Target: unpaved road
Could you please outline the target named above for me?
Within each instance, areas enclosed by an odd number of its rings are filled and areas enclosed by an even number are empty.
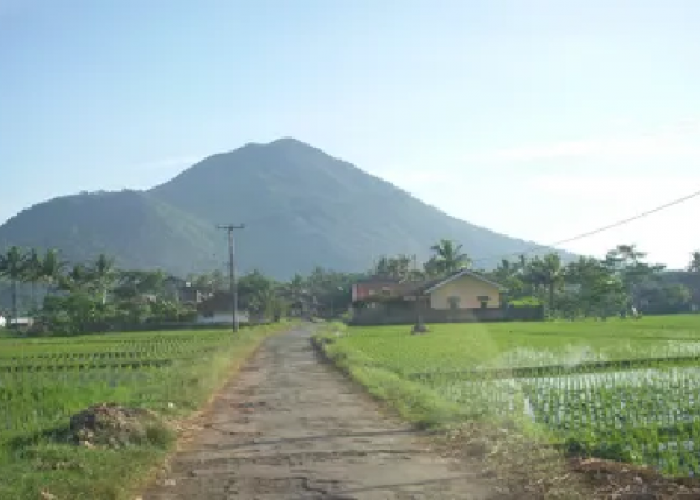
[[[475,476],[465,471],[464,466],[434,454],[427,449],[427,440],[405,425],[381,414],[376,404],[335,370],[319,361],[310,345],[309,327],[269,339],[235,380],[230,383],[203,418],[201,431],[173,459],[170,472],[142,496],[146,500],[205,499],[288,500],[301,499],[352,500],[439,500],[456,499],[473,500],[490,498]]]

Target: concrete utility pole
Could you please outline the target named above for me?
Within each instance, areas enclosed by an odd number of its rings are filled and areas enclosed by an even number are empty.
[[[238,312],[238,303],[235,265],[234,240],[233,233],[234,229],[241,229],[246,227],[242,224],[237,225],[229,224],[227,225],[220,225],[216,227],[222,230],[226,230],[228,234],[229,258],[230,291],[231,297],[231,307],[232,311],[233,331],[236,332],[239,330]]]

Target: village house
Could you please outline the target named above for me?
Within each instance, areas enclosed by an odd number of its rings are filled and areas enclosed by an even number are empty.
[[[439,310],[454,309],[498,308],[501,304],[501,295],[505,290],[502,286],[472,271],[466,269],[462,269],[447,276],[431,280],[417,281],[400,280],[380,277],[361,280],[352,285],[352,303],[365,301],[372,298],[391,297],[401,297],[408,301],[416,300],[420,297],[426,298],[430,308]]]
[[[197,323],[202,324],[232,324],[233,320],[231,294],[226,292],[219,292],[214,294],[210,297],[198,303],[197,308],[198,314],[197,319]],[[243,310],[238,310],[238,324],[249,323],[249,315],[247,311]]]
[[[462,269],[443,277],[423,281],[395,280],[383,278],[371,278],[357,282],[352,286],[353,308],[351,323],[358,324],[408,324],[416,322],[420,316],[427,322],[448,322],[493,321],[514,319],[517,314],[519,319],[539,319],[543,313],[541,308],[521,309],[515,310],[505,307],[504,295],[507,291],[504,287],[473,271],[466,269]]]

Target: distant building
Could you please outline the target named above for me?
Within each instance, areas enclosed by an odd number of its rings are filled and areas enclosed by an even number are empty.
[[[399,280],[383,278],[372,278],[356,282],[352,287],[352,303],[370,301],[374,298],[388,297],[401,298],[407,301],[413,301],[420,297],[432,309],[456,309],[497,308],[501,307],[501,296],[505,289],[500,285],[486,278],[480,274],[467,269],[462,269],[446,276],[431,280],[417,281]]]
[[[185,280],[170,275],[165,281],[165,286],[168,294],[177,301],[182,303],[199,304],[212,297],[211,291],[205,290]]]
[[[404,287],[404,285],[400,280],[391,278],[381,277],[373,277],[361,280],[354,283],[351,288],[352,298],[352,302],[360,301],[376,295],[393,295]]]
[[[231,295],[228,293],[220,292],[197,304],[197,308],[198,314],[197,319],[197,323],[204,324],[233,324],[233,319],[231,301]],[[244,310],[238,310],[238,323],[247,323],[250,321],[248,312]]]

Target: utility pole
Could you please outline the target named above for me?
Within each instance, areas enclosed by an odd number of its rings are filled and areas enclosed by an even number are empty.
[[[245,227],[243,224],[236,225],[232,224],[226,225],[218,225],[217,228],[221,230],[226,230],[228,234],[229,260],[229,266],[230,288],[233,331],[237,332],[239,328],[238,313],[238,303],[236,277],[235,266],[234,241],[233,232],[236,229],[241,229]]]

